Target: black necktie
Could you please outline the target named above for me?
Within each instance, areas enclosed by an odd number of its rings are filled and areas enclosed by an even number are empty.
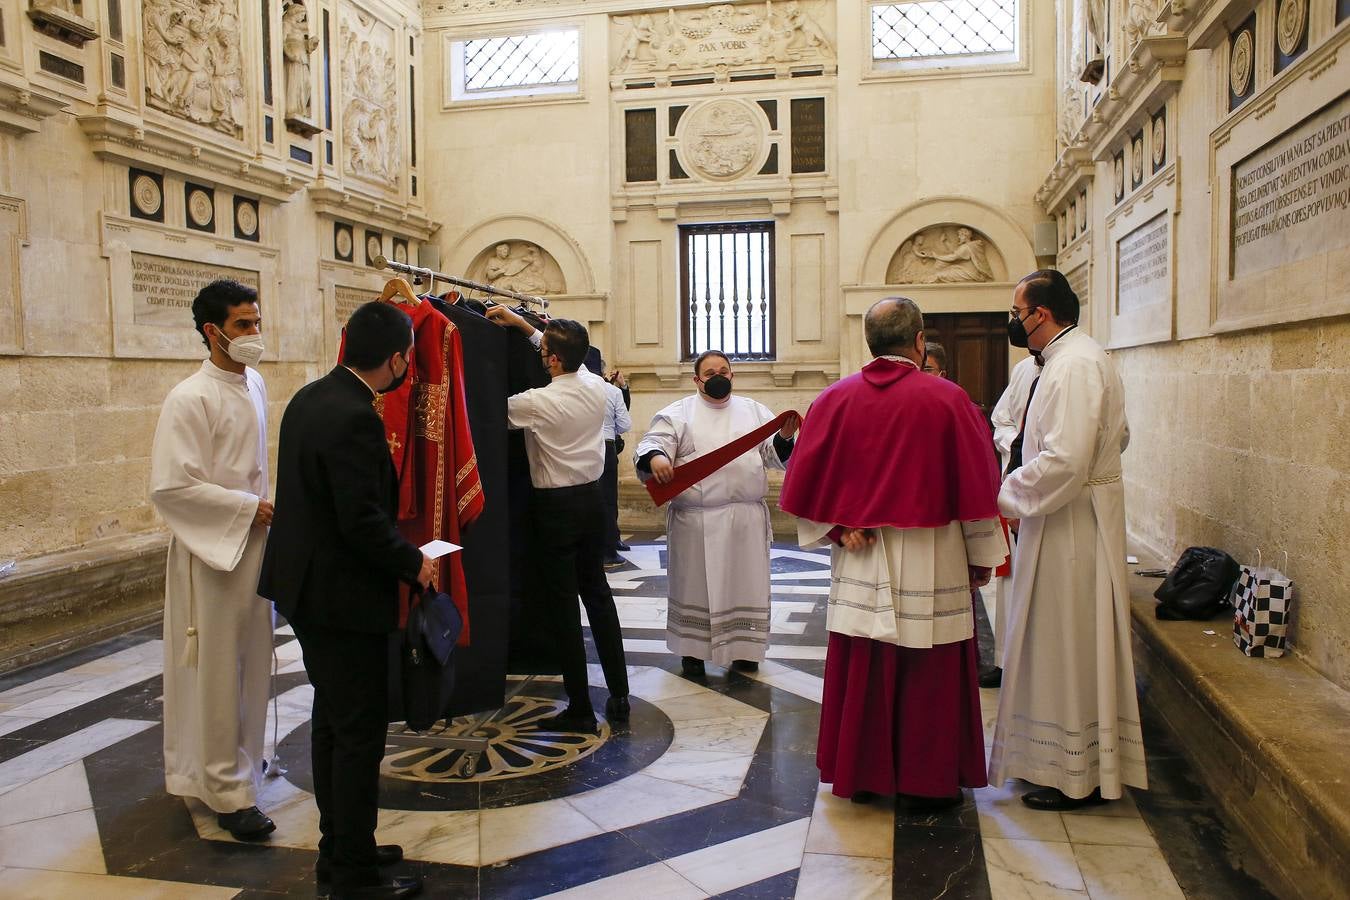
[[[1027,419],[1032,399],[1035,393],[1039,380],[1039,372],[1031,384],[1019,431],[1010,446],[1010,456],[1004,475],[1009,475],[1022,465],[1021,455]]]

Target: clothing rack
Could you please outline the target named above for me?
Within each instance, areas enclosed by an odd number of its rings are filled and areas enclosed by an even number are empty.
[[[542,297],[520,293],[445,274],[426,268],[391,260],[382,255],[376,255],[371,264],[378,269],[390,269],[394,271],[427,279],[430,283],[429,290],[438,281],[480,292],[515,300],[523,304],[538,306],[542,312],[548,312],[548,300]]]

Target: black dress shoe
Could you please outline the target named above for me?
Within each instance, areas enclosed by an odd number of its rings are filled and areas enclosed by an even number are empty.
[[[555,732],[588,734],[595,735],[599,733],[599,726],[593,713],[577,714],[566,710],[555,715],[539,719],[532,723],[534,730],[542,732]]]
[[[964,794],[959,790],[955,795],[946,797],[936,797],[912,795],[899,795],[899,804],[905,811],[920,812],[940,811],[958,806],[964,801]]]
[[[616,546],[615,550],[622,551],[630,551],[631,547],[627,543],[620,541]]]
[[[388,866],[401,862],[404,856],[403,849],[400,845],[377,845],[376,850],[376,866]],[[320,856],[315,865],[316,880],[321,883],[327,883],[331,881],[332,873],[332,864],[330,859]]]
[[[696,677],[704,677],[706,674],[705,664],[703,660],[694,657],[684,656],[681,661],[682,672],[685,676]]]
[[[734,660],[731,667],[736,670],[746,672],[757,672],[759,669],[759,662],[750,660]]]
[[[1001,682],[1003,671],[1001,667],[991,667],[980,672],[978,680],[980,688],[997,688],[1001,686]]]
[[[1042,811],[1067,811],[1089,806],[1101,805],[1110,802],[1101,796],[1100,789],[1094,789],[1092,793],[1082,798],[1071,798],[1056,788],[1043,788],[1023,794],[1020,800],[1030,808]]]
[[[228,831],[236,840],[245,841],[260,840],[275,831],[275,823],[255,806],[234,812],[217,814],[218,826]]]
[[[413,876],[394,876],[372,885],[344,887],[335,887],[329,895],[332,900],[392,900],[394,898],[408,898],[420,894],[423,886],[421,877]]]
[[[605,710],[606,718],[612,722],[627,722],[630,717],[630,703],[628,695],[622,696],[611,696],[607,701]]]
[[[604,563],[604,568],[617,568],[625,565],[627,561],[616,553],[617,554],[612,554],[605,558]]]

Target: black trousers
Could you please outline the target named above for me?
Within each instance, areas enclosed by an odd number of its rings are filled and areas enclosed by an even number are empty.
[[[319,855],[331,860],[334,886],[358,886],[379,883],[374,835],[377,822],[379,769],[386,745],[389,641],[388,635],[292,625],[302,648],[304,665],[315,692],[311,724],[312,765],[316,802],[320,815]]]
[[[606,555],[617,554],[620,537],[618,522],[618,459],[615,440],[606,440],[605,445],[605,454],[604,469],[600,480],[605,512],[605,528],[603,549]]]
[[[580,715],[593,711],[588,688],[587,663],[577,596],[585,607],[609,692],[614,696],[626,696],[629,692],[623,643],[614,600],[604,572],[604,508],[598,482],[556,489],[534,489],[531,511],[538,554],[541,588],[553,623],[570,711]]]

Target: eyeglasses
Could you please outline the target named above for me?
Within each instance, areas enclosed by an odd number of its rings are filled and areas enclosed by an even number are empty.
[[[1020,320],[1023,319],[1023,313],[1028,313],[1033,311],[1039,307],[1031,306],[1020,308],[1014,306],[1010,310],[1011,316]]]
[[[933,366],[926,365],[922,367],[922,371],[926,373],[936,374],[940,371],[937,367]]]

